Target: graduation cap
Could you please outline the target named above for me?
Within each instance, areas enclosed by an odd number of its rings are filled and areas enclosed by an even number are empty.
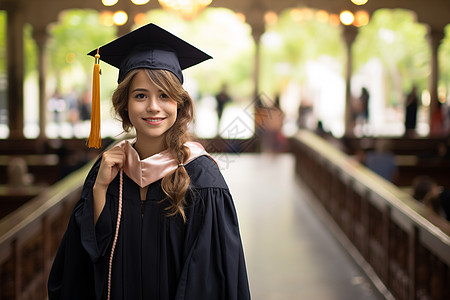
[[[120,83],[131,70],[142,68],[167,70],[171,72],[183,83],[183,79],[182,70],[195,65],[212,57],[195,47],[160,27],[154,24],[150,23],[131,32],[123,36],[88,53],[88,55],[94,56],[95,60],[93,80],[91,124],[91,131],[88,141],[88,147],[100,148],[100,111],[99,76],[100,72],[99,63],[99,59],[119,69],[118,83]]]

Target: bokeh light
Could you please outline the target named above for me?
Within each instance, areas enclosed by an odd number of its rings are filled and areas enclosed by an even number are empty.
[[[335,26],[339,26],[340,24],[340,19],[338,15],[336,14],[330,14],[329,17],[329,21],[331,25]]]
[[[293,21],[294,20],[296,22],[301,22],[304,18],[304,16],[302,10],[297,8],[295,8],[290,11],[290,15]]]
[[[275,24],[277,22],[278,18],[277,14],[275,12],[269,11],[270,12],[266,12],[264,16],[264,21],[265,19],[266,24],[271,25]]]
[[[75,53],[71,52],[69,52],[68,54],[67,52],[65,59],[67,63],[73,63],[75,61],[76,57]]]
[[[119,0],[102,0],[102,4],[105,6],[111,6],[115,5],[118,1]]]
[[[126,12],[122,11],[117,11],[113,16],[114,24],[119,25],[119,26],[123,25],[127,22],[128,18],[128,16]]]
[[[343,11],[342,11],[340,15],[340,20],[342,24],[347,25],[351,25],[354,21],[354,17],[353,13],[347,10]]]
[[[357,5],[363,5],[367,3],[369,1],[367,0],[351,0],[351,2]]]
[[[367,25],[369,22],[370,17],[368,12],[364,10],[360,10],[356,12],[355,15],[354,25],[358,27]]]
[[[113,26],[114,24],[113,16],[113,12],[109,11],[102,11],[99,16],[100,22],[102,25],[107,26]]]
[[[236,14],[235,14],[238,19],[243,23],[245,23],[246,19],[245,14],[237,12]]]
[[[147,17],[145,13],[139,13],[135,15],[134,19],[134,23],[139,26],[143,25],[147,23]]]
[[[319,22],[323,22],[323,23],[327,22],[329,18],[329,13],[324,10],[318,10],[316,13],[316,18]]]
[[[136,5],[143,5],[148,3],[150,1],[148,0],[131,0],[132,3]]]

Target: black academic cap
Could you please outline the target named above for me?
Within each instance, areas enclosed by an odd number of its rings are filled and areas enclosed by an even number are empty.
[[[119,75],[118,82],[120,83],[129,71],[139,68],[162,69],[170,71],[183,83],[183,76],[181,70],[188,68],[212,57],[195,47],[160,27],[154,24],[150,23],[135,30],[99,48],[100,61],[101,60],[119,69]],[[97,49],[87,53],[94,57],[97,53]]]

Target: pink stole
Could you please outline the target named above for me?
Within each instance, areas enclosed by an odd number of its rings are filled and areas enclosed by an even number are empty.
[[[128,177],[141,187],[144,187],[152,183],[157,181],[176,169],[179,164],[177,160],[172,157],[168,150],[165,150],[142,160],[140,159],[139,155],[133,146],[135,139],[125,140],[118,143],[117,146],[121,147],[125,152],[126,158],[123,170]],[[183,163],[185,164],[202,155],[209,155],[205,150],[202,145],[196,142],[186,142],[185,145],[190,149],[190,157]]]

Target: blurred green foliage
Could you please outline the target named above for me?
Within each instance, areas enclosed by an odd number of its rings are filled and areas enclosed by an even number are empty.
[[[413,85],[416,85],[420,90],[427,89],[429,76],[431,71],[430,62],[430,47],[427,41],[427,27],[423,24],[416,22],[415,16],[412,12],[401,9],[380,9],[374,13],[369,24],[360,28],[359,32],[352,49],[354,57],[354,69],[356,70],[372,58],[378,58],[385,70],[385,82],[388,87],[388,102],[395,105],[402,99],[398,99],[396,90],[399,90],[406,94],[410,91]]]
[[[279,17],[277,23],[266,26],[266,32],[263,36],[261,50],[261,68],[260,85],[264,87],[264,91],[269,94],[274,95],[282,91],[285,85],[290,81],[295,81],[301,85],[306,79],[306,62],[309,60],[316,60],[322,56],[329,56],[334,58],[341,62],[345,61],[345,46],[341,38],[340,28],[332,25],[330,23],[317,20],[314,16],[313,10],[307,10],[309,13],[299,20],[295,20],[291,15],[290,10],[285,10]]]
[[[0,75],[5,73],[6,71],[6,11],[1,11],[0,9]]]
[[[162,24],[164,28],[187,40],[214,57],[214,60],[205,62],[194,68],[185,71],[186,76],[197,80],[199,93],[215,94],[223,83],[227,83],[232,94],[244,99],[252,96],[255,48],[250,26],[242,21],[230,10],[223,8],[208,8],[192,20],[187,21],[175,14],[159,9],[147,12],[147,21]],[[412,12],[399,9],[381,9],[374,13],[369,24],[358,29],[359,33],[353,45],[353,69],[355,73],[371,59],[376,58],[380,60],[385,70],[385,80],[392,90],[400,89],[406,93],[414,84],[423,89],[427,88],[430,71],[430,48],[427,38],[427,26],[417,22]],[[261,43],[260,62],[260,85],[265,93],[274,94],[283,89],[288,81],[294,80],[300,84],[305,80],[305,65],[308,60],[316,60],[323,56],[329,56],[342,64],[342,73],[345,68],[345,45],[342,38],[342,27],[312,18],[305,18],[300,21],[292,18],[289,9],[278,15],[277,22],[267,27]],[[50,37],[47,44],[48,75],[57,81],[57,88],[64,90],[67,83],[80,90],[89,88],[93,59],[85,54],[93,49],[116,38],[117,28],[101,25],[97,11],[73,9],[62,13],[58,22],[49,26]],[[450,25],[446,25],[444,38],[439,49],[439,64],[440,68],[439,87],[444,89],[447,93],[450,89]],[[37,68],[37,48],[32,39],[32,27],[27,24],[24,28],[25,76]],[[0,74],[6,74],[6,13],[0,10]],[[102,92],[107,98],[115,87],[117,70],[102,63]],[[395,105],[398,100],[393,93],[387,95],[388,101]],[[274,43],[264,43],[266,38]]]

